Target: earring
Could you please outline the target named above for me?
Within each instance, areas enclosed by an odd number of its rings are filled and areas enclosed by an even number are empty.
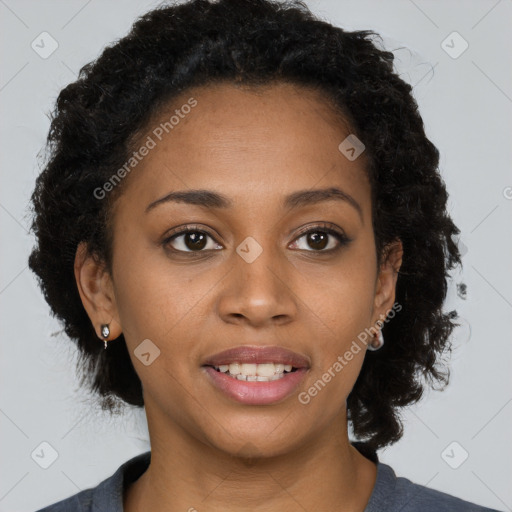
[[[372,351],[375,351],[380,349],[384,344],[384,339],[381,328],[379,330],[377,336],[375,336],[371,343],[367,345],[367,348]]]
[[[107,349],[107,339],[110,334],[109,325],[107,324],[102,324],[101,327],[101,332],[102,336],[104,339],[104,348]]]

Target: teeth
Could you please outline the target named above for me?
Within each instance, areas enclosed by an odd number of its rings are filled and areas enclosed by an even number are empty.
[[[265,377],[269,377],[273,376],[276,372],[276,365],[275,365],[271,363],[269,364],[261,364],[257,365],[257,375],[260,376]],[[277,373],[281,373],[283,372],[279,372]]]
[[[263,382],[277,380],[284,377],[284,372],[292,372],[292,365],[286,365],[279,363],[264,363],[260,364],[246,363],[232,363],[228,365],[226,364],[214,368],[219,371],[237,379],[240,380],[255,382]]]
[[[253,364],[247,364],[243,363],[245,364],[241,364],[240,369],[242,375],[249,376],[255,376],[256,374],[257,366],[259,365]]]
[[[239,380],[251,382],[267,382],[276,380],[280,379],[284,377],[284,373],[278,374],[273,375],[268,377],[260,376],[248,375],[248,376],[240,374],[235,376],[231,375],[228,372],[227,375],[237,379]]]
[[[229,365],[229,373],[234,376],[235,376],[241,373],[240,368],[240,364],[236,363],[233,363]],[[225,366],[224,364],[223,366]]]

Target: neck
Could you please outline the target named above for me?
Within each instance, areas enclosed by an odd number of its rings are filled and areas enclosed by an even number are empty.
[[[376,465],[364,457],[349,443],[346,429],[338,428],[344,422],[333,422],[334,427],[320,437],[302,444],[299,448],[278,456],[249,459],[233,456],[197,440],[184,431],[176,430],[170,438],[150,434],[151,444],[151,462],[144,474],[125,491],[123,508],[126,512],[183,510],[192,512],[202,510],[229,512],[255,511],[259,512],[309,510],[363,511],[374,487],[376,476]]]

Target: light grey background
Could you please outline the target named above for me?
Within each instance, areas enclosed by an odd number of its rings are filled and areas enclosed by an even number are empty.
[[[441,169],[450,194],[450,211],[462,234],[464,272],[454,275],[446,309],[457,308],[465,323],[457,331],[450,386],[442,393],[431,391],[419,404],[404,412],[405,434],[400,442],[380,452],[380,459],[411,480],[499,510],[512,510],[512,446],[510,435],[512,421],[511,344],[512,321],[511,222],[512,203],[511,144],[512,83],[510,64],[512,0],[432,1],[423,0],[363,1],[310,0],[307,5],[323,18],[348,29],[374,29],[384,37],[387,48],[395,51],[402,76],[413,85],[429,136],[441,153]],[[38,170],[36,155],[43,146],[49,125],[48,114],[60,89],[74,79],[80,67],[98,56],[103,46],[124,35],[136,17],[158,3],[152,2],[0,0],[0,32],[2,40],[2,73],[0,79],[1,134],[0,219],[2,241],[0,246],[1,378],[0,425],[1,435],[0,511],[32,511],[93,486],[112,474],[122,462],[149,448],[144,412],[133,410],[113,421],[92,406],[74,378],[75,350],[51,315],[26,261],[34,241],[27,231],[29,224],[27,204]],[[59,458],[47,469],[41,468],[30,455],[44,440],[56,449]],[[46,30],[59,44],[55,52],[44,60],[30,46]],[[468,285],[466,301],[458,295],[456,285],[462,281]],[[466,452],[470,455],[456,470],[449,466],[459,464]],[[469,47],[456,58],[466,40]]]

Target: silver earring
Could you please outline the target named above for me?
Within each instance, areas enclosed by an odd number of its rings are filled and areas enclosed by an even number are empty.
[[[110,334],[109,325],[107,324],[102,324],[101,327],[101,332],[102,336],[104,339],[104,348],[107,349],[107,339]]]
[[[373,338],[372,343],[368,344],[367,347],[369,350],[374,351],[379,350],[384,344],[384,339],[381,328],[380,330],[379,328],[377,336]]]

